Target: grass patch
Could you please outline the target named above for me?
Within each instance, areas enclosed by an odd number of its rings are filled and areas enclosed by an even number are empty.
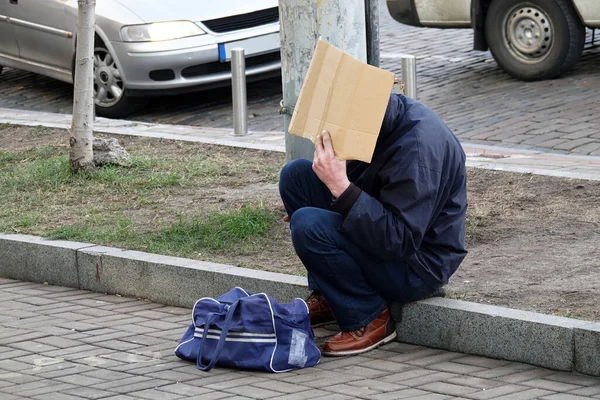
[[[61,227],[48,233],[49,238],[87,242],[122,245],[155,253],[188,257],[208,252],[219,252],[243,249],[247,251],[257,250],[271,227],[274,220],[272,213],[262,205],[244,205],[241,209],[217,212],[211,213],[204,217],[186,218],[180,215],[176,222],[157,231],[143,231],[143,227],[136,227],[133,221],[129,218],[121,217],[114,220],[110,219],[94,218],[85,224],[77,224]]]
[[[50,132],[35,126],[24,133],[34,141],[30,148],[0,150],[0,232],[21,233],[134,249],[175,256],[210,259],[221,254],[236,256],[260,252],[273,234],[273,202],[266,199],[276,193],[275,183],[283,163],[283,155],[255,151],[189,143],[132,138],[125,144],[132,157],[133,167],[106,166],[83,174],[73,174],[70,169],[67,145],[57,146],[50,143],[39,145]],[[262,186],[271,185],[268,194],[247,190],[248,185]]]

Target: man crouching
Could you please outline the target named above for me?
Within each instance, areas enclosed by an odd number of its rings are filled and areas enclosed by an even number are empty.
[[[467,205],[465,155],[457,138],[433,111],[416,101],[401,95],[393,94],[389,101],[371,163],[338,160],[335,156],[329,134],[325,131],[318,137],[315,146],[314,161],[299,159],[288,163],[281,172],[279,190],[288,215],[294,248],[308,272],[309,289],[313,291],[307,302],[313,327],[337,322],[342,331],[325,342],[322,354],[333,356],[355,355],[371,350],[394,339],[397,335],[387,305],[391,301],[406,303],[425,298],[447,283],[467,254],[465,247],[465,220]]]

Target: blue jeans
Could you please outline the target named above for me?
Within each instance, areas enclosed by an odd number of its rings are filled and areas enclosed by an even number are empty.
[[[308,272],[309,289],[320,291],[329,304],[341,329],[346,332],[354,331],[366,326],[379,316],[386,309],[388,301],[397,301],[403,303],[419,300],[431,294],[435,290],[423,282],[405,263],[385,261],[363,250],[347,237],[338,231],[344,220],[343,216],[331,210],[332,195],[312,170],[312,164],[309,160],[299,159],[288,163],[282,170],[279,185],[280,194],[289,217],[292,240],[295,250]]]

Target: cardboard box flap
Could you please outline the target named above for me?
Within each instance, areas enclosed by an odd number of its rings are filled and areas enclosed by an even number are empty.
[[[295,135],[309,139],[314,143],[317,135],[326,130],[331,133],[335,155],[342,160],[360,160],[366,162],[371,162],[372,157],[395,79],[394,74],[366,64],[354,58],[322,40],[319,40],[290,123],[289,132]]]

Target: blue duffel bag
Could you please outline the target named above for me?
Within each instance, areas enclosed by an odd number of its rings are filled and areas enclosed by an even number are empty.
[[[195,303],[192,313],[192,323],[178,344],[175,353],[179,358],[196,362],[197,368],[207,372],[216,365],[230,368],[253,369],[262,369],[272,372],[282,372],[316,365],[320,360],[320,352],[315,343],[306,303],[299,298],[287,304],[280,304],[271,297],[263,293],[251,294],[240,288],[235,288],[216,299],[210,298],[202,298]]]

